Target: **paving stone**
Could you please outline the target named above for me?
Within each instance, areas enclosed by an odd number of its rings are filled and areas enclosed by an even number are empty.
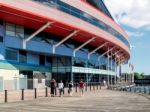
[[[78,95],[71,97],[67,96],[61,97],[56,97],[50,98],[52,97],[43,98],[39,98],[35,100],[27,101],[16,102],[12,103],[8,103],[0,104],[0,112],[150,112],[150,100],[147,98],[143,96],[137,94],[124,92],[114,91],[106,90],[102,89],[104,90],[98,90],[90,92],[85,93],[85,95],[81,97]]]

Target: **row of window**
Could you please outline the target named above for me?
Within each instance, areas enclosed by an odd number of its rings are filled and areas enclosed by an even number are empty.
[[[30,28],[25,27],[18,25],[10,23],[6,23],[6,35],[8,36],[15,37],[24,38],[29,37],[34,31],[35,33],[35,30]],[[42,32],[38,34],[33,38],[32,39],[32,40],[37,41],[43,42],[48,44],[53,45],[61,40],[63,37],[60,36],[55,34],[43,32]],[[76,41],[71,39],[70,39],[66,41],[60,46],[63,46],[67,48],[74,49],[82,44],[82,43]],[[90,45],[88,45],[81,49],[82,51],[87,52],[92,51],[90,50],[94,49],[94,47]],[[22,36],[17,36],[16,34],[20,34]],[[18,28],[21,28],[19,31]],[[18,32],[20,31],[20,33],[16,33]]]
[[[19,61],[21,63],[27,63],[27,52],[23,50],[18,50],[20,51],[13,49],[6,49],[5,54],[5,58],[10,61],[14,61],[18,62]],[[51,57],[43,55],[39,55],[39,65],[46,66],[44,65],[48,66],[51,66]]]
[[[108,59],[105,57],[103,57],[99,60],[101,61],[87,60],[79,58],[74,58],[73,61],[73,66],[81,67],[85,67],[99,69],[108,70],[106,69],[113,70],[114,72],[115,68],[115,62],[114,61],[110,59],[109,62],[110,60],[109,67],[108,64]],[[112,69],[111,67],[112,64]]]
[[[57,68],[62,67],[71,67],[69,66],[85,67],[99,69],[104,69],[104,70],[108,69],[107,62],[107,58],[101,58],[100,62],[91,60],[87,60],[79,58],[73,58],[73,63],[71,57],[54,57],[42,55],[39,55],[39,65],[45,66],[46,64],[46,66],[57,67]],[[21,63],[27,63],[27,52],[23,50],[19,50],[19,51],[12,49],[6,49],[6,53],[5,58],[10,61],[19,61]],[[112,61],[113,67],[114,70],[114,65],[115,63],[111,60],[109,61]],[[111,64],[110,66],[109,64],[109,70],[110,68]]]
[[[32,1],[37,1],[47,5],[51,7],[56,8],[66,13],[70,14],[74,16],[90,23],[109,33],[112,35],[113,35],[121,41],[126,45],[129,47],[130,46],[128,40],[120,33],[116,30],[110,26],[101,21],[87,13],[80,10],[63,2],[59,0],[34,0]]]

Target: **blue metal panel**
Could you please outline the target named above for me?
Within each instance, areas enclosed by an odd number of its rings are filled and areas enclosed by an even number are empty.
[[[72,56],[73,54],[73,50],[69,48],[67,48],[63,46],[60,46],[56,48],[56,54],[61,55]]]
[[[94,54],[93,53],[90,57],[90,60],[98,61],[98,55]]]
[[[88,54],[85,52],[80,50],[76,52],[76,57],[81,58],[88,59]]]
[[[22,39],[20,38],[8,36],[5,36],[5,46],[7,47],[18,48],[16,49],[22,48]]]
[[[43,42],[33,41],[32,40],[28,42],[27,45],[27,50],[30,50],[38,52],[51,53],[52,51],[52,46],[49,44]]]
[[[27,53],[27,63],[30,64],[39,65],[39,58],[38,54],[31,53]]]

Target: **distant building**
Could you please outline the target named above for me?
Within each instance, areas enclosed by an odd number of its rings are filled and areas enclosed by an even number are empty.
[[[45,86],[54,77],[57,81],[62,80],[66,83],[71,80],[77,82],[82,78],[86,82],[98,82],[106,78],[109,74],[110,78],[114,78],[116,66],[121,63],[129,60],[130,56],[128,37],[127,33],[114,21],[111,15],[102,0],[1,0],[0,3],[0,90],[9,89],[15,89],[41,87]]]

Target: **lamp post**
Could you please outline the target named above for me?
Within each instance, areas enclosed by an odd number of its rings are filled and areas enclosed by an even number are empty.
[[[131,70],[131,83],[134,83],[134,64],[133,66],[130,62],[129,65],[129,66]]]

